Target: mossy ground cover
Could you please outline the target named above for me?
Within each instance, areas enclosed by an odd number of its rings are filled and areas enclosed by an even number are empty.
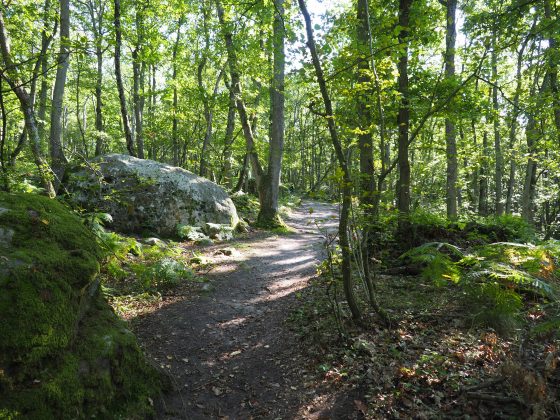
[[[152,403],[162,386],[162,376],[146,363],[134,337],[117,318],[98,292],[97,274],[103,254],[94,235],[77,216],[58,202],[38,195],[0,193],[0,227],[6,239],[0,245],[0,378],[0,418],[56,419],[89,417],[93,415],[109,418],[142,418],[153,410]]]

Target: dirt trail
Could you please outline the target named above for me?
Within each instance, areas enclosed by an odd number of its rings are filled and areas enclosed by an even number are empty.
[[[295,333],[289,330],[285,320],[299,303],[296,295],[316,272],[316,264],[321,261],[324,237],[315,224],[330,231],[336,230],[336,206],[305,201],[287,221],[298,233],[279,236],[268,233],[253,233],[247,238],[224,246],[233,246],[238,252],[231,256],[213,256],[217,268],[210,273],[206,292],[195,298],[174,303],[138,320],[135,329],[146,352],[171,374],[175,389],[165,400],[159,418],[166,419],[209,419],[216,418],[239,419],[259,418],[284,419],[308,417],[309,403],[314,397],[306,381],[305,372],[308,364],[300,349],[301,343]]]

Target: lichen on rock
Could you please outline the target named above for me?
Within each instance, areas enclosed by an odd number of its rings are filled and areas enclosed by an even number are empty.
[[[86,209],[93,211],[99,210],[111,214],[113,218],[113,228],[118,231],[125,232],[156,234],[165,237],[176,237],[178,225],[204,227],[206,222],[229,225],[234,228],[239,221],[235,206],[225,190],[209,180],[198,176],[186,170],[150,160],[139,159],[126,155],[110,154],[98,158],[91,167],[75,169],[69,177],[68,185],[72,200]]]

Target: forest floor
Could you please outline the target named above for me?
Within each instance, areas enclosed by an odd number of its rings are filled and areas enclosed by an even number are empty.
[[[168,419],[207,419],[211,418],[238,419],[261,418],[348,418],[356,409],[352,402],[342,403],[315,387],[314,368],[303,350],[301,336],[286,323],[287,319],[301,304],[301,291],[316,274],[316,266],[324,257],[323,243],[325,230],[336,231],[336,206],[313,202],[305,202],[285,220],[295,232],[280,235],[261,231],[252,232],[229,243],[207,247],[200,251],[212,262],[212,270],[205,275],[206,280],[197,293],[190,292],[164,300],[155,311],[140,316],[133,321],[134,330],[147,354],[169,374],[173,383],[173,391],[165,397],[158,417]],[[224,255],[223,247],[228,248],[232,255]]]
[[[158,419],[301,419],[454,418],[473,419],[496,418],[560,418],[560,368],[560,342],[554,334],[537,336],[527,333],[543,314],[537,301],[529,303],[524,322],[510,334],[501,335],[493,329],[473,323],[473,306],[456,285],[438,286],[428,279],[415,275],[376,275],[377,294],[392,320],[392,329],[381,328],[372,313],[367,315],[368,328],[357,329],[346,321],[336,322],[332,312],[333,297],[343,295],[340,286],[317,274],[317,268],[326,257],[325,242],[337,228],[337,206],[305,200],[284,219],[294,231],[277,233],[253,230],[230,241],[203,247],[186,242],[178,244],[183,259],[197,262],[195,278],[179,284],[154,298],[113,301],[113,305],[129,322],[147,356],[171,378],[172,388],[156,405]],[[342,312],[348,312],[341,300]]]

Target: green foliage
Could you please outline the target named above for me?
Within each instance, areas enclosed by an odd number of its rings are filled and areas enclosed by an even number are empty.
[[[558,302],[557,288],[549,280],[558,280],[552,272],[552,257],[548,250],[556,245],[547,244],[539,246],[511,243],[497,243],[481,246],[466,255],[456,246],[445,243],[428,243],[403,253],[402,258],[423,265],[422,276],[438,285],[444,285],[448,280],[458,284],[466,292],[467,302],[471,309],[471,313],[475,321],[493,326],[501,331],[511,331],[521,317],[521,311],[530,298],[536,298],[546,302]]]
[[[195,278],[194,273],[187,265],[182,262],[167,257],[159,260],[147,267],[144,262],[137,264],[133,264],[131,268],[138,276],[143,288],[147,290],[154,289],[162,290],[177,286],[181,281],[188,280],[192,280]]]
[[[252,220],[256,220],[259,212],[259,203],[257,199],[253,196],[242,192],[237,192],[239,193],[232,194],[231,198],[235,205],[238,213],[241,218],[246,218]]]
[[[476,232],[487,237],[486,242],[504,241],[526,243],[532,242],[536,240],[536,234],[534,228],[525,221],[521,217],[508,214],[500,216],[492,216],[484,218],[478,218],[476,223],[469,226],[469,231]]]
[[[422,264],[424,268],[421,275],[427,280],[431,280],[437,285],[443,286],[450,280],[456,283],[459,281],[460,272],[458,267],[453,262],[464,257],[463,252],[456,246],[446,243],[440,243],[433,242],[419,246],[408,251],[400,257],[403,259],[407,259],[414,263]]]
[[[159,293],[179,284],[183,281],[191,281],[195,279],[194,273],[181,258],[181,249],[171,243],[161,242],[161,245],[144,245],[134,238],[107,231],[99,223],[95,231],[99,242],[106,252],[106,263],[104,268],[107,275],[106,284],[110,294],[114,297],[128,294]],[[192,226],[180,226],[178,230],[183,229],[192,233]]]

